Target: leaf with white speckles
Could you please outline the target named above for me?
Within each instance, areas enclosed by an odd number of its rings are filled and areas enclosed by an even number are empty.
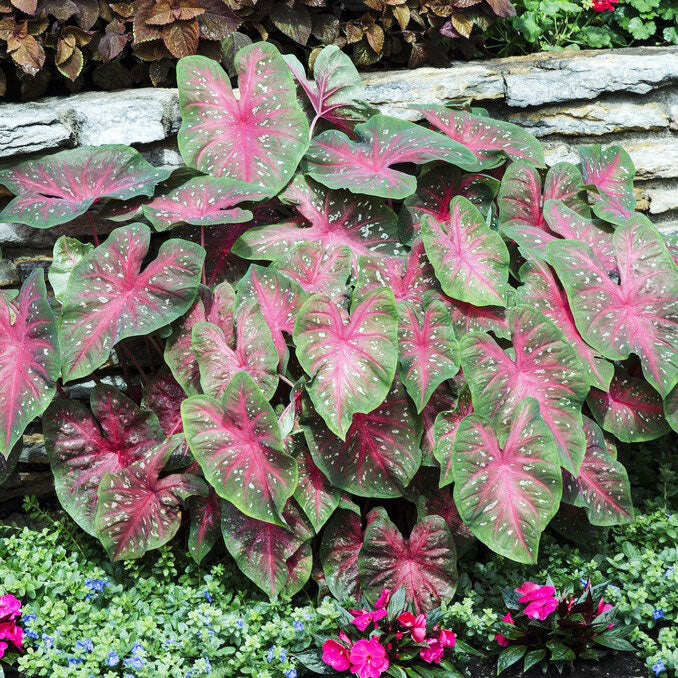
[[[114,346],[120,341],[128,337],[148,334],[172,322],[189,309],[197,293],[205,250],[196,244],[176,239],[163,242],[157,256],[142,272],[141,266],[150,246],[150,229],[143,224],[135,223],[113,231],[107,240],[84,257],[74,268],[63,296],[63,304],[59,330],[59,336],[63,360],[62,371],[64,382],[88,375],[107,360]]]
[[[663,403],[658,393],[645,380],[629,376],[623,368],[617,367],[608,392],[593,388],[587,398],[587,403],[595,419],[604,430],[611,433],[620,440],[627,443],[649,441],[660,437],[669,431],[670,427],[665,417]]]
[[[594,213],[602,219],[620,225],[630,218],[635,208],[636,203],[633,191],[633,179],[636,172],[632,161],[628,154],[620,146],[610,146],[604,150],[599,144],[578,147],[584,183],[596,188],[598,192],[590,191]]]
[[[506,316],[506,308],[499,306],[478,306],[440,295],[440,299],[446,306],[450,315],[455,333],[459,339],[470,332],[492,332],[496,337],[509,338],[510,333]]]
[[[279,197],[282,202],[294,206],[297,213],[294,218],[280,223],[248,229],[234,244],[233,252],[248,259],[263,260],[274,260],[288,253],[295,243],[319,243],[327,250],[347,245],[352,250],[355,260],[362,255],[386,256],[403,253],[404,249],[398,239],[397,215],[378,198],[357,196],[347,191],[331,190],[302,175],[297,175]]]
[[[278,421],[271,407],[249,375],[239,371],[232,379],[220,400],[207,396],[192,396],[182,403],[182,417],[187,441],[207,480],[220,496],[232,503],[241,511],[256,519],[282,525],[281,512],[288,498],[292,496],[297,484],[297,461],[284,453]]]
[[[181,525],[183,500],[192,495],[207,495],[208,487],[202,479],[190,474],[174,474],[160,478],[161,471],[182,441],[183,436],[173,436],[151,449],[139,460],[119,471],[105,473],[99,486],[96,519],[96,533],[112,560],[134,559],[143,556],[147,551],[158,548],[171,540]]]
[[[56,492],[62,506],[82,529],[92,535],[95,531],[94,523],[97,505],[97,492],[101,479],[106,472],[117,472],[139,460],[165,437],[156,416],[149,411],[143,410],[112,386],[98,385],[90,393],[90,409],[78,401],[58,399],[46,410],[43,419],[45,445],[55,482]]]
[[[295,555],[301,546],[313,537],[313,530],[294,502],[290,501],[286,504],[282,515],[288,527],[283,527],[249,517],[227,502],[222,502],[222,532],[227,549],[243,573],[273,599],[277,598],[286,586],[290,577],[289,564],[295,566]]]
[[[295,498],[313,525],[317,533],[340,505],[341,494],[340,490],[332,485],[324,474],[317,468],[309,451],[303,448],[298,457],[298,483],[294,494]]]
[[[678,384],[667,396],[664,401],[664,410],[666,419],[670,426],[674,431],[678,432]]]
[[[220,535],[221,511],[221,500],[212,488],[207,496],[192,496],[187,499],[186,504],[189,511],[189,532],[188,543],[189,551],[196,563],[200,564],[213,548]]]
[[[232,179],[227,178],[197,177],[163,195],[158,196],[142,207],[143,214],[158,231],[164,231],[185,223],[195,225],[213,225],[246,222],[252,219],[253,214],[250,210],[237,207],[238,203],[259,201],[268,197],[268,192],[256,186]]]
[[[421,453],[419,445],[421,437],[421,427],[402,386],[397,379],[384,402],[366,414],[356,413],[343,441],[331,433],[317,415],[311,411],[302,424],[307,442],[314,461],[333,485],[359,496],[387,498],[401,496],[404,489],[416,474],[421,462]]]
[[[460,394],[453,408],[439,413],[436,417],[434,427],[434,437],[435,441],[434,454],[440,465],[440,486],[443,487],[453,482],[454,478],[452,468],[454,457],[453,451],[457,432],[461,421],[467,416],[473,413],[473,409],[470,391],[466,386]]]
[[[361,588],[365,596],[374,604],[384,587],[394,592],[404,586],[407,602],[413,605],[416,613],[427,613],[441,601],[451,600],[457,586],[456,548],[451,534],[443,518],[437,515],[427,516],[416,523],[408,539],[404,538],[388,516],[384,508],[379,507],[370,512],[363,545],[359,557],[359,568]]]
[[[114,198],[125,200],[140,195],[151,196],[157,183],[166,179],[171,174],[169,170],[153,167],[134,149],[121,145],[104,145],[93,147],[82,147],[28,160],[11,168],[0,171],[0,181],[17,196],[0,213],[0,220],[27,224],[36,228],[47,228],[68,222],[85,213],[93,203],[102,198]]]
[[[509,255],[501,236],[486,225],[483,217],[475,206],[462,196],[457,196],[450,202],[450,219],[441,223],[428,216],[422,223],[422,239],[429,259],[445,293],[457,300],[480,306],[505,306],[508,292],[508,273]]]
[[[368,413],[383,402],[393,381],[397,364],[397,337],[398,315],[392,292],[381,287],[358,303],[354,302],[349,315],[345,308],[325,295],[314,295],[300,308],[294,327],[294,337],[299,363],[312,380],[307,388],[316,410],[335,434],[344,440],[355,413]]]
[[[52,260],[48,270],[48,278],[56,299],[61,302],[71,274],[76,265],[88,254],[95,248],[91,243],[84,243],[74,238],[66,236],[60,236],[54,244]]]
[[[512,412],[510,426],[497,436],[489,420],[477,414],[469,415],[460,424],[455,438],[452,467],[454,479],[454,499],[462,519],[475,536],[497,553],[519,562],[536,563],[541,533],[557,511],[561,499],[562,483],[560,464],[550,431],[540,415],[540,405],[534,398],[524,398]]]
[[[391,166],[403,163],[423,164],[435,160],[441,160],[471,171],[480,169],[473,153],[457,142],[417,124],[383,115],[375,115],[366,122],[356,125],[354,130],[357,140],[352,140],[342,132],[332,129],[313,138],[306,156],[309,175],[330,188],[345,188],[353,192],[394,199],[405,198],[416,191],[416,178]]]
[[[459,142],[472,151],[483,168],[491,168],[502,164],[507,157],[513,160],[522,160],[538,167],[544,167],[544,154],[540,142],[531,134],[515,124],[478,115],[461,110],[451,110],[439,105],[416,106],[431,125],[444,133],[450,138]]]
[[[407,302],[401,302],[398,306],[400,320],[398,330],[399,360],[399,371],[402,382],[417,408],[417,412],[421,412],[433,392],[442,382],[455,376],[459,369],[458,345],[449,313],[442,302],[434,299],[425,309]]]
[[[311,577],[313,566],[313,553],[312,544],[309,539],[301,545],[286,561],[286,565],[288,573],[288,577],[281,595],[292,597],[302,590]]]
[[[592,525],[601,526],[610,526],[630,523],[634,521],[632,501],[629,482],[625,468],[609,454],[602,430],[590,419],[584,416],[584,429],[587,440],[587,447],[585,456],[576,479],[565,470],[563,480],[563,501],[584,508]]]
[[[12,302],[0,296],[0,401],[0,457],[8,458],[14,445],[20,441],[27,426],[35,417],[41,415],[50,403],[56,391],[55,383],[60,373],[59,345],[57,339],[56,319],[47,300],[43,271],[36,268],[24,282],[18,296]]]
[[[675,266],[660,234],[645,216],[637,214],[615,230],[614,236],[615,255],[619,272],[619,284],[611,278],[606,267],[600,262],[589,246],[571,241],[552,242],[547,249],[547,255],[567,293],[576,326],[586,342],[604,356],[612,360],[624,360],[632,353],[639,355],[645,378],[665,397],[678,382],[678,277]]]
[[[202,56],[191,56],[181,59],[177,65],[177,79],[182,122],[178,135],[179,149],[186,164],[214,177],[228,177],[259,186],[274,194],[289,181],[308,145],[308,121],[296,98],[296,89],[289,70],[275,45],[259,42],[242,48],[236,55],[234,64],[239,76],[239,99],[235,98],[227,75],[217,62]]]
[[[542,418],[554,437],[562,466],[576,474],[585,452],[585,438],[582,428],[581,409],[589,388],[583,367],[575,350],[559,329],[541,313],[527,306],[514,306],[508,314],[515,358],[508,354],[487,334],[471,333],[461,339],[461,362],[472,396],[474,411],[490,419],[498,431],[505,431],[510,425],[516,407],[525,397],[533,397],[539,402]]]
[[[421,443],[422,455],[422,466],[433,467],[438,467],[438,462],[434,456],[435,440],[434,430],[435,426],[435,421],[438,415],[454,407],[456,400],[456,396],[450,387],[449,382],[444,382],[433,392],[427,404],[424,408],[421,413],[423,432]]]

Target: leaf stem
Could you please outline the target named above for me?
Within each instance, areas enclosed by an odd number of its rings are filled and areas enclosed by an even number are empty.
[[[292,388],[295,386],[293,382],[289,380],[286,376],[281,373],[279,373],[279,377],[281,381],[282,381],[288,385]]]
[[[205,226],[201,224],[200,229],[200,244],[203,249],[205,248]],[[201,281],[204,286],[206,283],[206,278],[205,261],[203,264],[201,275]]]
[[[98,247],[100,243],[98,235],[91,213],[88,210],[86,213],[87,218],[95,245]]]

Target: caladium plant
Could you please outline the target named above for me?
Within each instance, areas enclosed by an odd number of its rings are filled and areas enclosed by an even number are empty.
[[[40,416],[58,498],[82,529],[99,537],[113,559],[137,558],[178,535],[199,564],[226,550],[245,574],[272,598],[297,594],[312,578],[341,601],[378,601],[384,588],[397,593],[403,604],[423,613],[455,592],[457,549],[489,548],[521,562],[535,561],[542,530],[576,520],[576,531],[629,522],[633,514],[626,474],[613,444],[652,440],[678,429],[678,275],[662,235],[634,209],[631,191],[632,167],[621,149],[584,148],[580,165],[558,163],[545,172],[540,145],[530,134],[467,108],[426,107],[423,124],[390,118],[364,105],[360,78],[337,47],[315,53],[312,82],[294,57],[283,58],[271,43],[256,43],[235,55],[239,94],[220,65],[204,57],[183,58],[177,70],[183,120],[178,143],[187,167],[173,173],[151,166],[133,149],[106,146],[65,151],[2,170],[1,182],[16,194],[1,215],[37,227],[109,219],[117,226],[103,243],[63,236],[56,240],[47,290],[41,272],[28,275],[19,290],[0,290],[0,483],[13,471],[28,424]],[[430,644],[421,660],[443,659]],[[168,238],[175,226],[185,239]],[[90,389],[89,405],[78,400]]]

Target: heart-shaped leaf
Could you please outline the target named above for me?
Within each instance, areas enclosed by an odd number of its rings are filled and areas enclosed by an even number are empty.
[[[398,329],[399,369],[401,379],[408,393],[417,407],[417,412],[421,412],[435,389],[444,381],[453,377],[459,369],[458,345],[449,313],[441,301],[433,300],[423,311],[411,303],[401,302],[398,307],[400,320]]]
[[[207,396],[192,396],[183,402],[181,408],[186,439],[207,480],[220,496],[232,503],[247,515],[260,520],[281,524],[281,512],[288,498],[292,496],[297,483],[297,463],[293,458],[284,453],[277,419],[271,407],[249,375],[239,371],[232,379],[220,400]]]
[[[456,559],[456,548],[448,527],[439,515],[428,516],[416,523],[408,539],[404,539],[383,508],[379,507],[371,511],[372,517],[365,531],[364,542],[359,557],[359,569],[362,592],[373,604],[384,588],[394,591],[404,587],[407,602],[413,605],[417,614],[429,612],[438,602],[451,599],[455,592],[457,580]]]
[[[344,308],[325,295],[314,295],[300,308],[294,327],[294,342],[297,348],[297,358],[302,367],[312,380],[307,389],[316,410],[334,433],[344,440],[355,413],[369,413],[383,402],[393,381],[397,364],[397,337],[398,315],[392,292],[381,287],[358,303],[354,302],[349,315]]]
[[[624,442],[642,442],[656,439],[668,432],[670,427],[664,415],[663,403],[659,395],[645,380],[632,377],[621,367],[616,367],[608,392],[593,388],[587,398],[587,403],[595,419],[602,428]]]
[[[206,177],[196,177],[163,195],[158,196],[142,207],[143,214],[158,231],[165,231],[183,223],[195,225],[213,225],[246,222],[252,219],[253,215],[250,210],[235,206],[246,201],[260,201],[267,197],[267,192],[258,187],[234,179]]]
[[[460,423],[465,417],[473,413],[473,409],[470,391],[467,386],[459,395],[453,408],[440,413],[435,417],[434,432],[435,441],[434,454],[440,465],[440,486],[442,487],[454,481],[452,465],[454,461],[454,444]]]
[[[585,508],[591,524],[599,526],[610,526],[633,522],[634,518],[629,481],[624,467],[609,454],[602,430],[590,419],[584,416],[584,429],[587,441],[587,447],[585,456],[576,478],[564,471],[563,494],[563,501]]]
[[[611,146],[603,150],[599,144],[578,147],[584,183],[597,189],[597,192],[590,191],[594,213],[602,219],[615,224],[623,224],[633,213],[636,204],[633,192],[633,180],[635,173],[635,169],[629,156],[620,146]]]
[[[163,433],[168,437],[183,432],[183,426],[180,409],[181,403],[187,396],[168,368],[164,365],[160,371],[147,382],[144,388],[142,403],[143,408],[152,412],[156,415]]]
[[[393,168],[395,164],[408,163],[421,164],[435,160],[441,160],[471,171],[480,169],[473,153],[457,142],[414,123],[382,115],[375,115],[366,122],[356,125],[354,130],[357,140],[353,141],[345,134],[336,130],[329,130],[315,137],[312,141],[306,156],[309,175],[330,188],[345,188],[353,192],[395,199],[406,198],[416,190],[416,178]]]
[[[423,432],[421,444],[422,454],[422,466],[437,467],[438,463],[434,455],[434,450],[436,442],[434,433],[435,421],[438,415],[442,412],[448,411],[456,403],[456,395],[450,387],[449,382],[444,382],[434,391],[421,413]]]
[[[544,167],[544,154],[540,142],[531,134],[514,124],[479,115],[475,115],[463,110],[451,110],[439,105],[416,106],[431,125],[472,151],[483,168],[496,167],[505,161],[506,156],[512,160],[522,160],[539,167]]]
[[[450,315],[455,333],[459,339],[470,332],[492,332],[496,337],[505,338],[511,337],[506,316],[506,308],[499,306],[478,306],[440,295],[440,299],[446,306]]]
[[[214,490],[210,489],[208,496],[192,496],[187,499],[186,504],[189,511],[189,532],[188,543],[189,551],[196,563],[200,564],[213,548],[219,538],[221,518],[221,501]]]
[[[562,466],[576,475],[585,451],[585,439],[582,427],[581,409],[589,387],[582,365],[576,352],[562,333],[554,324],[539,312],[526,306],[516,306],[508,312],[515,357],[510,357],[488,334],[470,333],[461,339],[461,362],[472,396],[474,411],[480,415],[488,417],[500,433],[509,426],[516,407],[525,397],[533,397],[538,401],[542,418],[553,435]]]
[[[290,574],[288,563],[295,555],[301,546],[313,536],[312,528],[293,501],[288,502],[282,514],[283,519],[289,528],[283,527],[249,517],[225,500],[222,504],[222,533],[226,547],[242,572],[273,600],[282,592],[288,581]]]
[[[94,249],[94,245],[90,243],[83,243],[76,239],[66,236],[60,236],[54,244],[52,262],[48,270],[48,279],[54,293],[55,298],[61,303],[63,300],[63,296],[72,272],[75,267],[82,259]]]
[[[428,216],[422,223],[422,239],[428,256],[444,291],[450,297],[479,306],[495,305],[506,306],[509,256],[508,251],[500,235],[485,225],[485,220],[475,206],[462,196],[456,196],[450,203],[451,218],[446,222],[439,222]]]
[[[139,460],[117,472],[108,472],[103,475],[99,486],[96,519],[96,532],[112,561],[138,558],[148,551],[159,547],[171,540],[180,527],[182,515],[181,510],[182,501],[192,495],[207,495],[208,487],[202,479],[190,474],[175,474],[160,478],[160,474],[165,465],[183,441],[183,436],[173,436],[150,450]]]
[[[528,258],[527,262],[520,269],[519,275],[522,285],[516,290],[515,301],[519,304],[524,304],[537,310],[556,324],[576,351],[586,371],[588,381],[591,385],[604,390],[608,389],[614,370],[613,365],[587,344],[582,338],[575,324],[566,294],[550,267],[544,262],[537,259]]]
[[[310,521],[317,534],[339,506],[341,495],[340,491],[331,484],[326,477],[316,466],[310,453],[307,449],[303,449],[298,457],[298,483],[294,494],[295,498]]]
[[[536,563],[541,532],[556,513],[561,499],[562,481],[558,455],[550,432],[539,414],[540,404],[532,398],[524,398],[510,414],[510,425],[497,436],[489,420],[474,413],[467,417],[459,424],[454,445],[452,468],[454,479],[454,498],[462,519],[476,537],[496,552],[519,562]]]
[[[197,293],[205,251],[198,245],[182,240],[168,240],[161,245],[157,257],[141,272],[141,266],[150,246],[150,229],[145,225],[137,223],[114,230],[106,241],[84,257],[74,268],[64,294],[59,336],[63,357],[62,375],[65,382],[88,375],[107,360],[113,347],[124,338],[148,334],[170,323],[188,310]]]
[[[383,403],[366,414],[355,414],[344,442],[332,434],[318,417],[311,413],[304,423],[304,432],[313,460],[333,485],[358,496],[377,497],[398,497],[413,478],[421,463],[421,452],[419,448],[421,429],[402,386],[396,379],[391,390]]]
[[[61,505],[82,529],[93,535],[95,531],[95,519],[97,507],[97,491],[104,473],[119,471],[138,461],[165,437],[154,414],[142,409],[112,386],[98,385],[90,393],[90,409],[76,400],[55,400],[43,415],[43,426],[45,445],[55,482],[55,489]]]
[[[235,98],[227,75],[216,61],[200,56],[191,56],[181,59],[177,65],[177,76],[182,122],[178,135],[179,150],[186,164],[212,176],[228,177],[259,186],[274,194],[289,181],[306,149],[308,142],[308,122],[296,99],[296,89],[290,72],[276,47],[269,43],[260,42],[242,48],[235,56],[235,68],[239,75],[239,99]]]
[[[303,543],[286,562],[288,577],[284,588],[282,594],[290,598],[302,590],[311,577],[313,566],[313,550],[310,540]]]
[[[279,197],[285,203],[294,205],[298,215],[295,219],[276,224],[248,229],[234,244],[233,251],[243,258],[261,260],[274,260],[288,253],[295,243],[318,243],[328,250],[343,246],[350,247],[356,260],[361,255],[385,256],[404,253],[398,239],[397,215],[380,200],[371,197],[357,196],[347,191],[333,191],[298,174]]]
[[[41,269],[35,269],[24,282],[17,298],[12,302],[0,296],[0,382],[2,386],[2,397],[0,401],[0,458],[8,458],[16,443],[20,441],[27,426],[35,417],[41,415],[52,400],[56,391],[56,383],[60,370],[59,346],[57,341],[56,320],[47,299],[43,273]]]
[[[619,275],[619,283],[611,279],[606,268],[597,258],[589,246],[571,241],[553,242],[547,247],[547,254],[566,290],[577,328],[586,342],[604,356],[613,360],[624,360],[633,352],[639,356],[646,379],[665,397],[678,382],[678,279],[673,262],[660,235],[645,216],[636,215],[614,232],[614,244]]]
[[[119,145],[104,145],[95,147],[82,147],[28,160],[8,169],[0,171],[0,181],[17,196],[0,213],[0,220],[27,224],[36,228],[47,228],[68,222],[85,213],[92,204],[102,198],[114,198],[125,200],[140,195],[152,196],[156,184],[169,176],[169,170],[152,167],[135,149]]]

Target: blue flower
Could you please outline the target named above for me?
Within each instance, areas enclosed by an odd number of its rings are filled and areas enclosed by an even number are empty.
[[[93,580],[89,579],[85,581],[85,586],[89,588],[98,593],[102,591],[109,586],[108,582],[104,580],[99,580],[97,579]]]
[[[205,590],[203,593],[204,596],[208,603],[212,603],[213,602],[213,598],[209,591]]]
[[[87,638],[82,640],[77,641],[73,648],[76,653],[79,650],[83,650],[86,652],[91,653],[94,648],[91,639]]]
[[[661,610],[655,609],[653,612],[653,618],[656,620],[660,619],[665,617],[665,613]]]
[[[652,666],[652,669],[655,673],[656,676],[665,670],[665,666],[664,662],[660,659]]]
[[[26,626],[30,624],[38,618],[35,614],[29,614],[27,615],[23,615],[21,618],[22,623]]]
[[[665,571],[664,577],[667,578],[669,578],[673,573],[674,572],[674,568],[672,566]]]
[[[302,632],[305,630],[304,624],[303,623],[299,621],[295,621],[294,624],[295,631],[296,630]]]
[[[239,618],[236,622],[236,626],[238,626],[238,628],[243,628],[244,624],[244,620],[240,619]]]
[[[120,659],[116,652],[113,651],[109,653],[104,661],[107,666],[112,667],[117,665],[120,661]]]
[[[135,656],[130,658],[123,660],[123,664],[126,666],[137,669],[141,669],[144,665],[144,662],[139,656]]]
[[[586,586],[587,580],[586,578],[580,578],[580,582],[583,587]]]
[[[85,663],[83,659],[75,658],[74,658],[68,658],[68,666],[71,667]]]
[[[212,670],[212,666],[208,658],[209,657],[204,657],[205,667],[206,672],[209,674],[211,674]]]
[[[42,640],[44,644],[45,649],[49,650],[53,647],[54,643],[54,639],[43,633],[42,636]]]
[[[287,658],[287,654],[285,650],[283,649],[280,654],[280,661],[284,663],[285,662]]]
[[[271,663],[273,661],[274,655],[275,646],[272,646],[269,650],[267,655],[267,659],[268,663]]]
[[[286,678],[297,678],[297,671],[295,668],[291,668],[286,674]]]
[[[141,643],[137,642],[132,646],[132,647],[130,651],[132,654],[139,654],[139,653],[144,651],[143,645]]]
[[[29,638],[34,639],[38,639],[38,634],[33,631],[26,629],[25,631],[25,635]]]

